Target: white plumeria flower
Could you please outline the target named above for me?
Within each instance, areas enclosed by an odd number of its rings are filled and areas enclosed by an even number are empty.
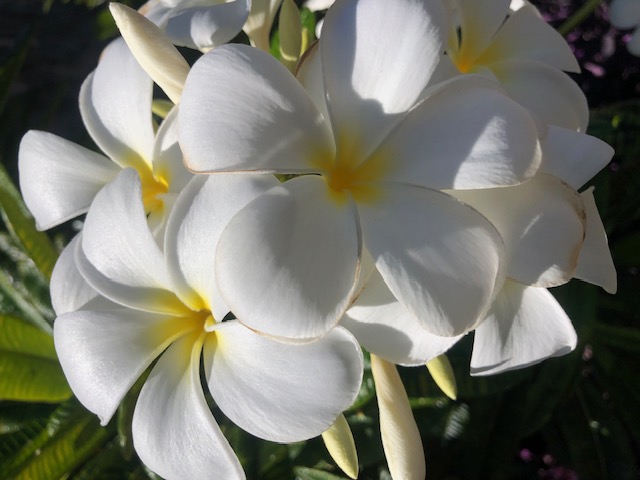
[[[232,39],[240,32],[248,17],[251,6],[251,0],[149,0],[138,10],[144,15],[163,30],[174,44],[204,51],[226,43]]]
[[[640,56],[640,0],[613,0],[610,5],[609,14],[611,23],[617,28],[622,29],[634,29],[630,39],[627,44],[627,48],[630,53],[636,56]]]
[[[220,410],[239,427],[263,439],[286,443],[315,437],[331,426],[337,416],[353,402],[360,387],[363,365],[360,347],[348,332],[338,326],[316,342],[287,344],[257,334],[237,320],[222,321],[229,311],[220,298],[214,275],[213,255],[222,228],[241,207],[278,182],[270,176],[202,176],[194,178],[179,196],[168,222],[163,252],[149,229],[140,196],[141,186],[138,175],[128,168],[98,194],[88,214],[82,236],[75,249],[79,270],[100,296],[78,310],[59,316],[54,323],[54,343],[70,386],[83,405],[99,416],[103,425],[109,422],[121,401],[140,375],[156,360],[138,398],[133,418],[133,444],[139,456],[147,466],[166,479],[245,478],[240,465],[207,406],[200,379],[201,359],[209,391]]]
[[[447,53],[448,58],[459,72],[482,74],[499,82],[511,97],[527,108],[541,124],[541,132],[549,124],[584,132],[587,126],[589,113],[586,99],[582,91],[563,71],[579,72],[579,66],[570,48],[562,36],[544,21],[533,8],[521,8],[510,15],[510,0],[448,0],[451,20],[454,27],[450,32]]]
[[[177,144],[177,111],[171,112],[155,134],[152,116],[152,81],[140,67],[122,39],[117,39],[106,48],[95,71],[87,77],[81,88],[79,102],[83,122],[92,139],[106,155],[99,154],[50,133],[31,130],[25,135],[20,143],[19,162],[20,184],[25,203],[34,216],[39,229],[46,230],[86,212],[97,192],[108,183],[124,168],[131,167],[137,170],[142,179],[144,204],[151,224],[161,229],[168,210],[176,196],[191,176],[184,167],[180,150]]]
[[[467,75],[440,87],[424,100],[417,102],[439,60],[447,32],[445,12],[440,3],[411,0],[339,0],[328,12],[320,46],[321,91],[309,94],[275,59],[243,45],[223,46],[203,56],[192,68],[184,88],[180,110],[180,141],[188,167],[197,172],[268,172],[305,174],[279,185],[245,207],[227,226],[218,249],[216,268],[223,297],[249,327],[277,336],[316,337],[333,327],[348,306],[357,280],[363,246],[371,253],[381,274],[398,299],[434,333],[453,336],[468,330],[483,316],[503,278],[504,246],[495,229],[483,216],[438,190],[485,188],[517,184],[530,178],[539,166],[540,155],[536,129],[528,113],[487,80]],[[296,318],[296,322],[284,321],[284,316]]]

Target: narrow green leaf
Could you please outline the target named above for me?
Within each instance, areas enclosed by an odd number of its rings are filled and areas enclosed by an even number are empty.
[[[50,278],[54,266],[58,256],[57,252],[47,235],[37,230],[33,219],[25,205],[17,189],[12,182],[4,167],[0,164],[0,209],[7,227],[20,241],[21,245],[33,261],[39,270],[46,278]]]
[[[23,321],[11,316],[0,316],[0,330],[2,334],[0,338],[0,399],[5,400],[35,401],[42,402],[58,402],[68,399],[72,394],[57,360],[52,337],[46,333]]]
[[[49,334],[52,334],[52,327],[35,307],[29,302],[23,296],[16,288],[13,283],[13,280],[4,270],[0,269],[0,294],[4,295],[13,305],[21,316],[32,325]]]
[[[303,480],[347,480],[345,477],[337,476],[324,471],[311,468],[303,467],[294,467],[294,472],[296,476],[296,479]]]
[[[594,343],[601,343],[617,349],[623,350],[630,353],[640,354],[640,330],[638,329],[619,327],[598,323],[595,327]]]

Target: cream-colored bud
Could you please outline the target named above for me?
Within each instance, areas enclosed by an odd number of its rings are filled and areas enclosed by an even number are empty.
[[[443,354],[430,360],[426,365],[434,381],[446,396],[454,400],[457,398],[457,384],[452,366],[445,354]]]

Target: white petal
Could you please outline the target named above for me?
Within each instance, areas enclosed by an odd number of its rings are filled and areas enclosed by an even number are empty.
[[[298,64],[296,73],[296,77],[306,90],[318,110],[322,115],[325,121],[329,125],[330,117],[327,108],[327,104],[324,83],[320,50],[320,42],[315,42],[303,55]]]
[[[583,245],[578,260],[578,264],[574,276],[580,279],[599,286],[609,293],[614,294],[617,289],[617,277],[615,268],[608,245],[607,236],[593,196],[593,186],[580,194],[585,207],[586,215],[586,233]]]
[[[320,336],[334,326],[346,309],[357,278],[360,252],[360,234],[356,212],[350,200],[342,204],[334,203],[323,180],[317,176],[302,176],[289,181],[269,191],[252,202],[233,218],[223,233],[216,252],[216,274],[218,285],[228,306],[244,324],[255,330],[282,337],[309,338]]]
[[[376,262],[377,267],[392,293],[421,323],[424,328],[437,335],[452,336],[467,332],[483,316],[493,297],[494,289],[499,287],[504,279],[502,264],[505,257],[504,246],[498,232],[485,218],[469,207],[443,193],[416,187],[398,185],[386,188],[383,200],[374,205],[359,205],[364,243]]]
[[[525,284],[541,287],[550,287],[564,284],[572,278],[578,259],[584,236],[584,207],[576,191],[569,187],[558,179],[547,174],[538,174],[530,181],[515,187],[506,188],[455,192],[450,193],[484,214],[497,229],[506,243],[509,256],[508,277]]]
[[[635,56],[640,56],[640,29],[636,28],[633,33],[626,45],[629,52],[630,53]]]
[[[476,330],[471,363],[471,375],[488,375],[529,366],[551,357],[567,354],[576,347],[577,337],[570,320],[551,293],[542,288],[529,287],[508,281],[496,299],[488,316]]]
[[[575,189],[579,189],[609,163],[614,154],[613,148],[601,140],[592,136],[555,126],[550,126],[546,134],[541,140],[543,159],[541,170],[559,178]]]
[[[636,0],[613,0],[609,8],[609,15],[611,23],[618,28],[625,29],[634,27],[640,23],[640,6]]]
[[[79,97],[80,109],[85,126],[96,144],[113,160],[123,167],[133,167],[150,162],[154,138],[151,109],[153,81],[139,65],[122,38],[111,42],[103,52],[96,70],[83,83]]]
[[[225,415],[242,428],[255,436],[272,441],[289,443],[306,439],[319,435],[332,425],[338,415],[352,404],[359,390],[363,371],[362,353],[355,339],[344,329],[336,328],[314,342],[303,344],[284,344],[255,333],[237,322],[226,322],[221,329],[215,331],[216,338],[205,346],[205,369],[213,398]]]
[[[87,283],[78,270],[75,260],[76,249],[80,247],[80,234],[77,234],[61,253],[56,263],[52,273],[50,284],[50,293],[52,305],[55,312],[58,316],[73,311],[77,310],[99,294]]]
[[[489,45],[496,32],[504,22],[505,18],[509,11],[510,0],[456,0],[459,10],[461,25],[462,52],[466,58],[474,59],[484,51]]]
[[[186,308],[171,291],[172,286],[162,253],[158,247],[149,229],[142,203],[140,181],[136,171],[127,168],[112,182],[98,194],[86,218],[82,238],[82,248],[75,257],[80,271],[90,284],[103,295],[121,304],[150,311],[171,312],[183,312]]]
[[[245,170],[266,171],[304,172],[317,171],[309,160],[314,151],[323,150],[331,154],[333,149],[330,134],[315,106],[302,87],[289,72],[270,55],[245,45],[224,45],[210,52],[197,61],[187,79],[181,102],[179,115],[180,141],[187,166],[192,170],[200,172]]]
[[[111,2],[109,6],[111,12],[122,35],[134,56],[144,70],[163,90],[174,103],[178,103],[190,66],[175,47],[171,43],[164,33],[150,21],[131,8],[119,3]]]
[[[327,9],[331,7],[336,0],[307,0],[304,5],[308,9],[313,12]]]
[[[589,112],[586,97],[577,84],[566,74],[554,68],[539,62],[527,60],[510,60],[490,65],[491,69],[507,92],[511,97],[525,107],[545,124],[555,125],[569,129],[585,132],[589,118]]]
[[[324,78],[330,105],[331,120],[341,155],[354,157],[353,164],[364,158],[408,109],[416,102],[434,70],[444,49],[443,43],[447,35],[446,12],[440,3],[415,0],[402,0],[391,2],[384,0],[348,0],[336,3],[328,12],[323,25],[323,33],[320,41]]]
[[[215,249],[223,230],[234,215],[253,199],[279,183],[274,177],[266,175],[244,175],[220,174],[208,176],[196,176],[182,193],[175,205],[168,223],[165,239],[165,256],[174,286],[174,290],[179,294],[182,300],[194,309],[209,308],[219,322],[230,311],[221,300],[215,283],[214,268]],[[210,305],[197,305],[202,299]]]
[[[169,113],[158,130],[154,146],[153,157],[153,172],[155,177],[163,179],[167,183],[169,192],[178,193],[182,190],[193,176],[186,168],[183,161],[183,157],[178,142],[178,108],[173,108]]]
[[[458,189],[479,188],[517,184],[531,177],[539,167],[540,157],[537,131],[531,117],[524,109],[501,92],[494,83],[476,76],[466,76],[456,78],[440,88],[413,110],[389,135],[373,155],[388,158],[389,168],[388,177],[400,182],[440,189],[453,188]]]
[[[179,318],[156,315],[128,309],[122,308],[113,310],[89,311],[79,311],[65,314],[57,318],[54,324],[54,338],[56,350],[66,377],[74,393],[86,408],[100,417],[102,425],[106,425],[112,417],[125,394],[156,357],[177,337],[193,326]]]
[[[384,451],[392,478],[407,480],[422,480],[426,478],[426,467],[421,437],[414,418],[404,386],[395,366],[372,354],[371,359],[371,366],[376,388],[376,393],[380,416],[380,427]]]
[[[380,274],[376,271],[354,304],[347,311],[340,324],[349,330],[363,347],[372,353],[393,363],[404,365],[421,365],[449,350],[461,337],[442,337],[434,335],[425,330],[421,323],[398,302],[386,285]]]
[[[535,60],[546,64],[557,69],[572,72],[580,72],[580,67],[567,42],[556,30],[539,17],[532,8],[522,8],[508,18],[493,38],[491,46],[483,54],[483,59],[488,63],[492,63],[491,60],[497,61],[514,60]]]
[[[141,460],[155,472],[168,480],[191,479],[195,480],[217,478],[233,480],[246,478],[235,454],[220,430],[206,402],[199,376],[200,354],[200,342],[194,342],[198,337],[191,335],[170,346],[157,363],[143,387],[135,409],[132,426],[134,446]]]
[[[35,218],[38,230],[45,230],[86,212],[98,191],[116,176],[121,169],[108,159],[101,155],[55,135],[45,132],[31,130],[25,134],[20,143],[18,162],[21,191],[26,204]]]
[[[249,14],[251,2],[247,0],[235,0],[230,2],[201,6],[194,6],[182,9],[178,8],[176,13],[171,14],[166,23],[166,33],[176,45],[204,50],[219,46],[233,39],[241,30]]]

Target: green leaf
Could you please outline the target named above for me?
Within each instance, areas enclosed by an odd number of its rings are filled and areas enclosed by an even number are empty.
[[[52,334],[52,327],[35,307],[30,302],[25,299],[23,295],[16,287],[11,276],[7,274],[4,270],[0,269],[0,301],[3,295],[8,300],[17,313],[18,313],[27,321],[41,330],[49,334]],[[3,313],[13,313],[14,310],[5,311],[6,305],[3,305]]]
[[[13,184],[4,167],[0,165],[0,210],[7,227],[19,240],[21,245],[35,264],[38,269],[46,278],[50,278],[54,266],[58,256],[57,252],[47,235],[37,230],[33,219],[16,188]]]
[[[0,330],[2,334],[0,338],[0,399],[7,400],[35,401],[44,402],[59,402],[67,399],[72,395],[56,356],[52,337],[46,333],[17,318],[9,316],[0,316]]]
[[[296,476],[296,479],[303,480],[347,480],[346,477],[338,476],[329,473],[324,471],[311,468],[303,467],[294,467],[294,472]]]
[[[638,329],[619,327],[598,323],[595,327],[594,343],[599,343],[631,353],[640,354],[640,330]]]

